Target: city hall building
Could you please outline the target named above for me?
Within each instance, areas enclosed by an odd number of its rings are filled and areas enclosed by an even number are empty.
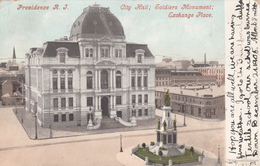
[[[118,18],[111,13],[109,9],[95,4],[84,9],[82,14],[76,19],[72,26],[69,38],[65,37],[58,40],[45,42],[41,48],[31,48],[27,55],[28,63],[26,66],[26,110],[36,113],[38,123],[44,127],[48,127],[51,125],[61,125],[66,126],[87,125],[91,122],[93,125],[105,118],[111,118],[120,117],[126,122],[130,122],[134,116],[137,120],[155,118],[155,66],[154,57],[146,44],[132,44],[126,42],[125,37],[124,30]]]

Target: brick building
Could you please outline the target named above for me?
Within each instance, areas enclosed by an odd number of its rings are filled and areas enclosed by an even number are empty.
[[[170,104],[173,109],[172,111],[175,112],[180,112],[203,118],[216,118],[223,117],[225,113],[225,88],[222,86],[212,86],[209,88],[204,88],[200,86],[196,87],[189,87],[185,88],[177,87],[156,87],[156,91],[155,98],[157,108],[161,108],[164,104],[164,100],[165,92],[169,89],[170,96],[171,100]]]

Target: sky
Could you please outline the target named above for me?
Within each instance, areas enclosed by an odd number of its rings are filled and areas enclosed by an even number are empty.
[[[205,53],[207,56],[207,61],[214,60],[224,63],[225,59],[224,55],[225,47],[225,35],[224,0],[193,0],[189,1],[185,0],[148,0],[144,1],[136,0],[114,0],[110,1],[100,0],[64,0],[60,1],[54,0],[24,0],[15,2],[5,1],[1,1],[0,6],[0,61],[4,61],[8,58],[11,58],[13,54],[13,47],[15,47],[16,53],[16,57],[20,60],[25,60],[25,55],[31,47],[42,47],[43,43],[47,41],[52,41],[61,37],[70,36],[70,31],[74,22],[82,12],[84,8],[97,3],[104,7],[109,7],[111,12],[118,18],[123,26],[127,42],[134,43],[147,44],[152,53],[155,57],[156,62],[160,62],[163,57],[172,57],[173,60],[180,60],[184,59],[188,60],[203,61]],[[211,10],[182,10],[181,7],[185,4],[189,4],[192,6],[211,5]],[[18,10],[19,5],[28,6],[36,5],[41,6],[49,6],[49,10]],[[185,14],[194,14],[194,18],[168,18],[169,12]],[[176,10],[155,10],[156,4],[163,5],[177,6]],[[150,10],[136,10],[135,7],[139,4],[150,6]],[[212,15],[212,17],[196,17],[198,11]],[[122,5],[132,6],[130,10],[121,10]],[[57,3],[61,9],[60,10],[52,10]],[[67,3],[68,7],[65,11],[62,9]]]

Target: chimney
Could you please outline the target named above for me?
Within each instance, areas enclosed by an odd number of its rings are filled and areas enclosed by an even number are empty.
[[[204,55],[204,64],[206,67],[206,52]]]

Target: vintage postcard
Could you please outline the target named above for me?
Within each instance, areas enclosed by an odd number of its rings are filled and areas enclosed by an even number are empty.
[[[232,1],[218,0],[113,0],[109,1],[101,0],[47,0],[17,0],[13,1],[1,0],[0,5],[0,123],[0,165],[11,166],[46,166],[75,165],[90,166],[94,165],[119,166],[155,165],[208,166],[244,166],[259,165],[259,135],[258,98],[259,74],[259,45],[258,40],[259,0],[236,0]]]

